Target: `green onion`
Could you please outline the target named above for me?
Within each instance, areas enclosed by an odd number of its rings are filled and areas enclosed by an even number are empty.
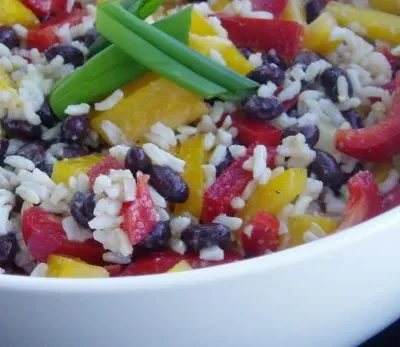
[[[98,31],[128,54],[136,61],[149,69],[166,78],[174,82],[184,88],[205,98],[210,98],[227,92],[223,87],[213,82],[194,72],[186,66],[175,60],[133,32],[122,25],[119,18],[114,18],[108,15],[102,6],[98,9],[97,16],[97,25]]]
[[[64,111],[70,104],[91,103],[97,101],[107,96],[117,89],[145,74],[148,70],[143,66],[133,61],[131,57],[114,45],[111,45],[89,60],[87,63],[59,81],[54,88],[50,96],[50,102],[53,112],[60,118],[64,117]],[[191,21],[192,12],[192,8],[187,8],[154,24],[155,26],[184,43],[188,43],[188,38]]]
[[[178,41],[174,38],[147,23],[126,11],[118,3],[105,3],[99,10],[100,13],[105,13],[119,23],[130,30],[137,35],[176,61],[189,68],[194,72],[215,83],[225,88],[232,93],[240,92],[246,89],[253,89],[259,86],[255,81],[245,77],[226,67],[193,50],[186,45]],[[108,28],[103,25],[104,35],[107,34]],[[127,41],[124,45],[127,46]],[[143,66],[146,63],[142,62]]]

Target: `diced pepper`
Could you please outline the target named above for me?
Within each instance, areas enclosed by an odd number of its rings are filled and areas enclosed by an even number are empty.
[[[260,211],[264,211],[275,215],[279,213],[284,206],[291,202],[301,193],[306,189],[307,170],[300,168],[292,168],[294,169],[289,169],[271,180],[267,185],[259,185],[254,193],[247,202],[245,208],[239,212],[239,216],[246,221],[250,220]]]
[[[278,250],[279,246],[279,232],[280,222],[276,217],[260,210],[251,221],[242,229],[240,234],[241,238],[241,243],[246,255],[253,256],[257,256],[265,254],[272,251],[273,252]]]
[[[326,10],[334,16],[338,22],[340,26],[347,26],[352,24],[350,23],[356,23],[365,29],[365,36],[371,40],[381,40],[391,42],[396,44],[400,44],[400,17],[393,14],[390,14],[366,8],[356,7],[349,5],[336,2],[331,2],[326,6]]]
[[[376,183],[372,174],[367,171],[360,171],[348,181],[349,198],[343,215],[343,220],[339,227],[340,230],[342,230],[358,224],[371,218],[381,213],[382,211],[382,201],[377,184]]]
[[[305,25],[307,24],[306,19],[306,14],[304,4],[302,0],[289,0],[280,18],[284,20],[293,21],[294,21],[300,24]]]
[[[212,4],[211,5],[212,10],[215,12],[220,12],[232,1],[230,0],[218,0]]]
[[[214,36],[218,35],[218,33],[214,28],[207,20],[205,16],[197,10],[193,9],[191,17],[190,32],[192,34],[194,34],[202,36]]]
[[[104,267],[108,273],[109,273],[110,277],[118,277],[122,270],[122,266],[118,264],[111,264],[113,265],[108,265],[104,266]]]
[[[129,237],[132,245],[135,245],[142,241],[153,229],[157,222],[157,214],[154,203],[151,197],[148,187],[148,183],[149,175],[142,175],[137,178],[137,182],[136,199],[132,202],[128,203],[123,213],[124,222],[123,223],[123,229]]]
[[[246,75],[253,70],[252,66],[248,61],[233,44],[231,41],[215,36],[202,36],[194,34],[189,34],[189,47],[199,52],[206,56],[210,56],[210,51],[213,50],[219,52],[224,59],[228,67],[237,72],[243,75]]]
[[[303,47],[309,50],[320,54],[326,56],[336,49],[342,41],[331,41],[330,39],[332,30],[337,27],[337,23],[334,17],[330,14],[326,12],[317,17],[315,20],[306,27],[304,39],[303,43]]]
[[[24,5],[18,0],[0,0],[0,24],[7,26],[12,26],[15,24],[19,24],[24,26],[28,28],[32,28],[38,26],[40,22],[33,12]]]
[[[245,47],[253,49],[257,51],[267,52],[271,49],[275,49],[278,55],[288,60],[294,58],[301,48],[304,34],[304,27],[296,22],[286,21],[277,19],[271,20],[250,18],[228,17],[220,17],[222,24],[227,31],[230,39],[237,47]]]
[[[56,255],[50,255],[47,262],[48,270],[47,277],[66,278],[100,278],[109,277],[109,273],[103,267],[91,265],[87,263],[74,259],[62,256]]]
[[[21,0],[21,2],[31,10],[39,17],[45,18],[50,15],[61,14],[67,12],[67,0]]]
[[[312,228],[313,223],[319,226],[326,234],[330,234],[334,232],[337,228],[339,224],[338,220],[328,217],[317,216],[309,215],[298,215],[289,217],[288,222],[288,226],[290,237],[290,241],[289,245],[292,247],[300,245],[304,243],[304,233],[308,231]]]
[[[277,147],[281,142],[282,136],[282,131],[274,126],[266,122],[259,120],[251,119],[242,113],[237,111],[236,113],[232,115],[232,122],[234,127],[238,129],[238,138],[243,144],[248,145],[253,143],[260,144],[267,146]]]
[[[358,159],[373,162],[384,162],[391,161],[393,156],[400,154],[400,73],[396,78],[396,90],[394,94],[392,106],[387,118],[382,121],[364,129],[357,129],[339,130],[336,134],[336,148],[340,151],[348,155]]]
[[[388,162],[386,163],[381,163],[377,165],[376,165],[370,170],[372,173],[376,182],[379,184],[383,183],[389,175],[390,172],[394,167],[392,162]]]
[[[88,155],[83,157],[67,159],[57,161],[54,165],[52,174],[52,178],[55,183],[63,183],[67,185],[71,176],[77,176],[81,173],[88,173],[89,170],[93,165],[102,161],[104,157],[100,155]]]
[[[194,217],[199,218],[202,210],[204,189],[205,189],[204,183],[205,179],[202,167],[207,161],[208,155],[204,148],[204,135],[196,135],[181,144],[178,154],[178,157],[186,162],[185,169],[182,177],[188,185],[190,194],[188,200],[181,204],[176,204],[174,212],[177,215],[181,215],[186,212],[190,212]]]
[[[101,162],[96,163],[92,166],[90,168],[88,172],[90,187],[93,187],[93,185],[97,177],[101,175],[105,175],[109,174],[111,170],[119,170],[124,168],[124,166],[118,161],[114,158],[110,156],[107,156],[103,158]]]
[[[209,261],[200,259],[197,254],[187,252],[183,255],[170,251],[164,251],[160,252],[153,252],[142,258],[137,259],[122,272],[120,276],[133,276],[155,274],[165,273],[181,261],[185,261],[194,269],[230,263],[243,259],[243,258],[239,253],[231,251],[225,251],[224,259],[220,261]]]
[[[36,48],[43,51],[52,46],[60,42],[60,40],[56,33],[57,29],[63,25],[68,24],[72,26],[76,25],[82,22],[83,18],[88,15],[87,11],[84,9],[75,9],[70,13],[63,14],[56,16],[52,17],[51,19],[43,23],[38,27],[28,32],[27,44],[29,48]]]
[[[79,258],[91,264],[102,264],[102,256],[105,251],[102,245],[93,239],[86,240],[85,242],[77,242],[68,240],[60,218],[45,211],[38,207],[31,207],[22,213],[22,231],[24,240],[28,248],[29,252],[37,261],[42,262],[47,261],[48,257],[55,254]]]
[[[183,260],[173,266],[172,268],[167,271],[167,272],[171,273],[174,272],[181,272],[186,271],[193,270],[193,269],[187,261]]]
[[[272,13],[275,17],[279,17],[282,13],[286,7],[288,0],[251,0],[252,6],[252,10],[255,11],[266,11]]]
[[[382,203],[383,211],[387,211],[400,205],[400,184],[397,184],[394,188],[382,197]]]
[[[400,15],[400,2],[397,0],[369,0],[368,3],[370,7],[379,11],[381,11],[392,14]]]
[[[151,126],[158,122],[161,122],[174,129],[181,125],[188,124],[207,112],[207,107],[201,98],[190,92],[165,79],[152,74],[149,74],[138,80],[134,81],[123,88],[124,94],[124,99],[111,109],[103,112],[94,111],[92,114],[91,125],[95,131],[99,133],[107,142],[112,143],[102,129],[102,122],[106,120],[110,121],[120,128],[127,140],[134,142],[142,138],[149,130]]]

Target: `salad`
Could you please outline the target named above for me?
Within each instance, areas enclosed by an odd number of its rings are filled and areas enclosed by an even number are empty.
[[[397,0],[341,1],[316,0],[218,0],[183,2],[172,0],[75,1],[71,0],[2,0],[0,4],[0,273],[48,277],[70,277],[77,278],[131,276],[192,270],[264,255],[318,240],[367,220],[400,204],[399,164],[400,144],[400,76],[395,74],[400,66],[400,6]]]

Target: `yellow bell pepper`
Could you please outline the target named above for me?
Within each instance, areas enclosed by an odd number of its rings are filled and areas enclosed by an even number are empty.
[[[254,193],[247,202],[245,208],[240,211],[239,216],[243,219],[247,221],[254,217],[257,212],[264,211],[275,215],[279,213],[281,209],[291,202],[301,193],[306,189],[307,170],[302,168],[292,168],[294,169],[289,169],[271,180],[267,185],[259,185]]]
[[[4,69],[0,68],[0,90],[6,90],[13,89],[14,85],[14,84],[11,78],[7,72]]]
[[[286,20],[294,21],[300,23],[298,24],[306,25],[307,23],[306,18],[306,14],[304,5],[303,0],[289,0],[287,5],[284,11],[281,16],[281,19]]]
[[[88,155],[83,157],[60,160],[56,162],[53,167],[52,178],[55,183],[63,183],[66,185],[68,185],[69,178],[73,176],[77,176],[81,173],[87,173],[92,166],[102,160],[104,156],[98,155]]]
[[[186,162],[185,170],[182,176],[188,185],[190,194],[188,200],[181,204],[176,204],[174,212],[177,215],[181,215],[187,211],[197,218],[199,218],[201,213],[203,201],[203,196],[205,188],[204,183],[205,179],[202,167],[207,161],[208,155],[204,148],[204,135],[196,135],[181,144],[178,154],[178,157]]]
[[[306,27],[304,40],[303,43],[303,47],[307,49],[321,54],[322,55],[326,56],[336,49],[340,45],[341,41],[331,41],[330,38],[332,30],[337,27],[337,23],[334,17],[330,14],[326,12],[322,14],[315,20]]]
[[[209,56],[211,50],[213,49],[220,53],[224,59],[228,67],[243,75],[246,75],[254,69],[248,61],[233,44],[230,40],[226,39],[216,36],[201,36],[194,34],[189,34],[189,47],[193,49],[206,56]]]
[[[212,4],[211,7],[214,12],[220,12],[232,1],[230,0],[218,0]]]
[[[388,13],[399,15],[400,15],[400,2],[397,0],[369,0],[369,6],[374,9]]]
[[[123,88],[124,94],[124,99],[111,109],[103,112],[95,111],[91,113],[91,127],[102,136],[105,140],[111,144],[110,141],[102,129],[102,122],[106,120],[110,121],[120,128],[127,140],[134,142],[142,138],[149,130],[151,126],[158,122],[161,122],[174,129],[178,127],[192,122],[208,111],[206,105],[200,97],[180,87],[166,79],[159,77],[154,74],[150,73],[137,80],[130,83]]]
[[[202,36],[214,36],[218,35],[218,33],[214,28],[200,12],[194,9],[192,12],[191,20],[190,33]]]
[[[47,259],[48,270],[47,277],[66,278],[96,278],[109,277],[109,273],[103,267],[91,265],[80,260],[56,255],[52,255]]]
[[[167,271],[168,273],[177,272],[181,272],[186,271],[193,270],[193,269],[187,261],[183,260],[182,260]]]
[[[38,26],[40,22],[33,12],[22,4],[19,0],[0,0],[0,24],[7,26],[11,26],[15,24],[20,24],[28,28],[32,28]]]
[[[373,167],[371,170],[372,173],[377,183],[380,184],[384,182],[387,178],[391,170],[394,168],[393,163],[389,162],[385,163],[382,163]]]
[[[300,245],[304,243],[303,237],[305,232],[309,231],[312,226],[312,223],[314,223],[323,229],[326,234],[330,234],[334,232],[337,228],[339,224],[339,221],[335,219],[327,217],[308,215],[301,215],[289,217],[288,222],[288,226],[290,237],[290,241],[289,245],[292,247]]]
[[[371,40],[381,40],[391,42],[396,44],[400,44],[400,17],[395,15],[390,14],[370,9],[354,7],[355,6],[335,2],[331,2],[326,6],[326,10],[334,16],[340,26],[348,26],[355,22],[365,29],[365,36]]]

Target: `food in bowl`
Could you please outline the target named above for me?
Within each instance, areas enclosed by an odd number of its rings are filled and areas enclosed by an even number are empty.
[[[364,221],[400,204],[400,189],[397,157],[400,151],[400,76],[395,76],[400,60],[400,37],[395,29],[400,26],[400,9],[396,1],[369,1],[369,8],[333,1],[222,0],[192,4],[163,3],[158,0],[99,1],[99,5],[75,1],[3,0],[0,13],[0,264],[2,273],[49,277],[97,277],[126,276],[185,271],[272,253],[320,239]]]

